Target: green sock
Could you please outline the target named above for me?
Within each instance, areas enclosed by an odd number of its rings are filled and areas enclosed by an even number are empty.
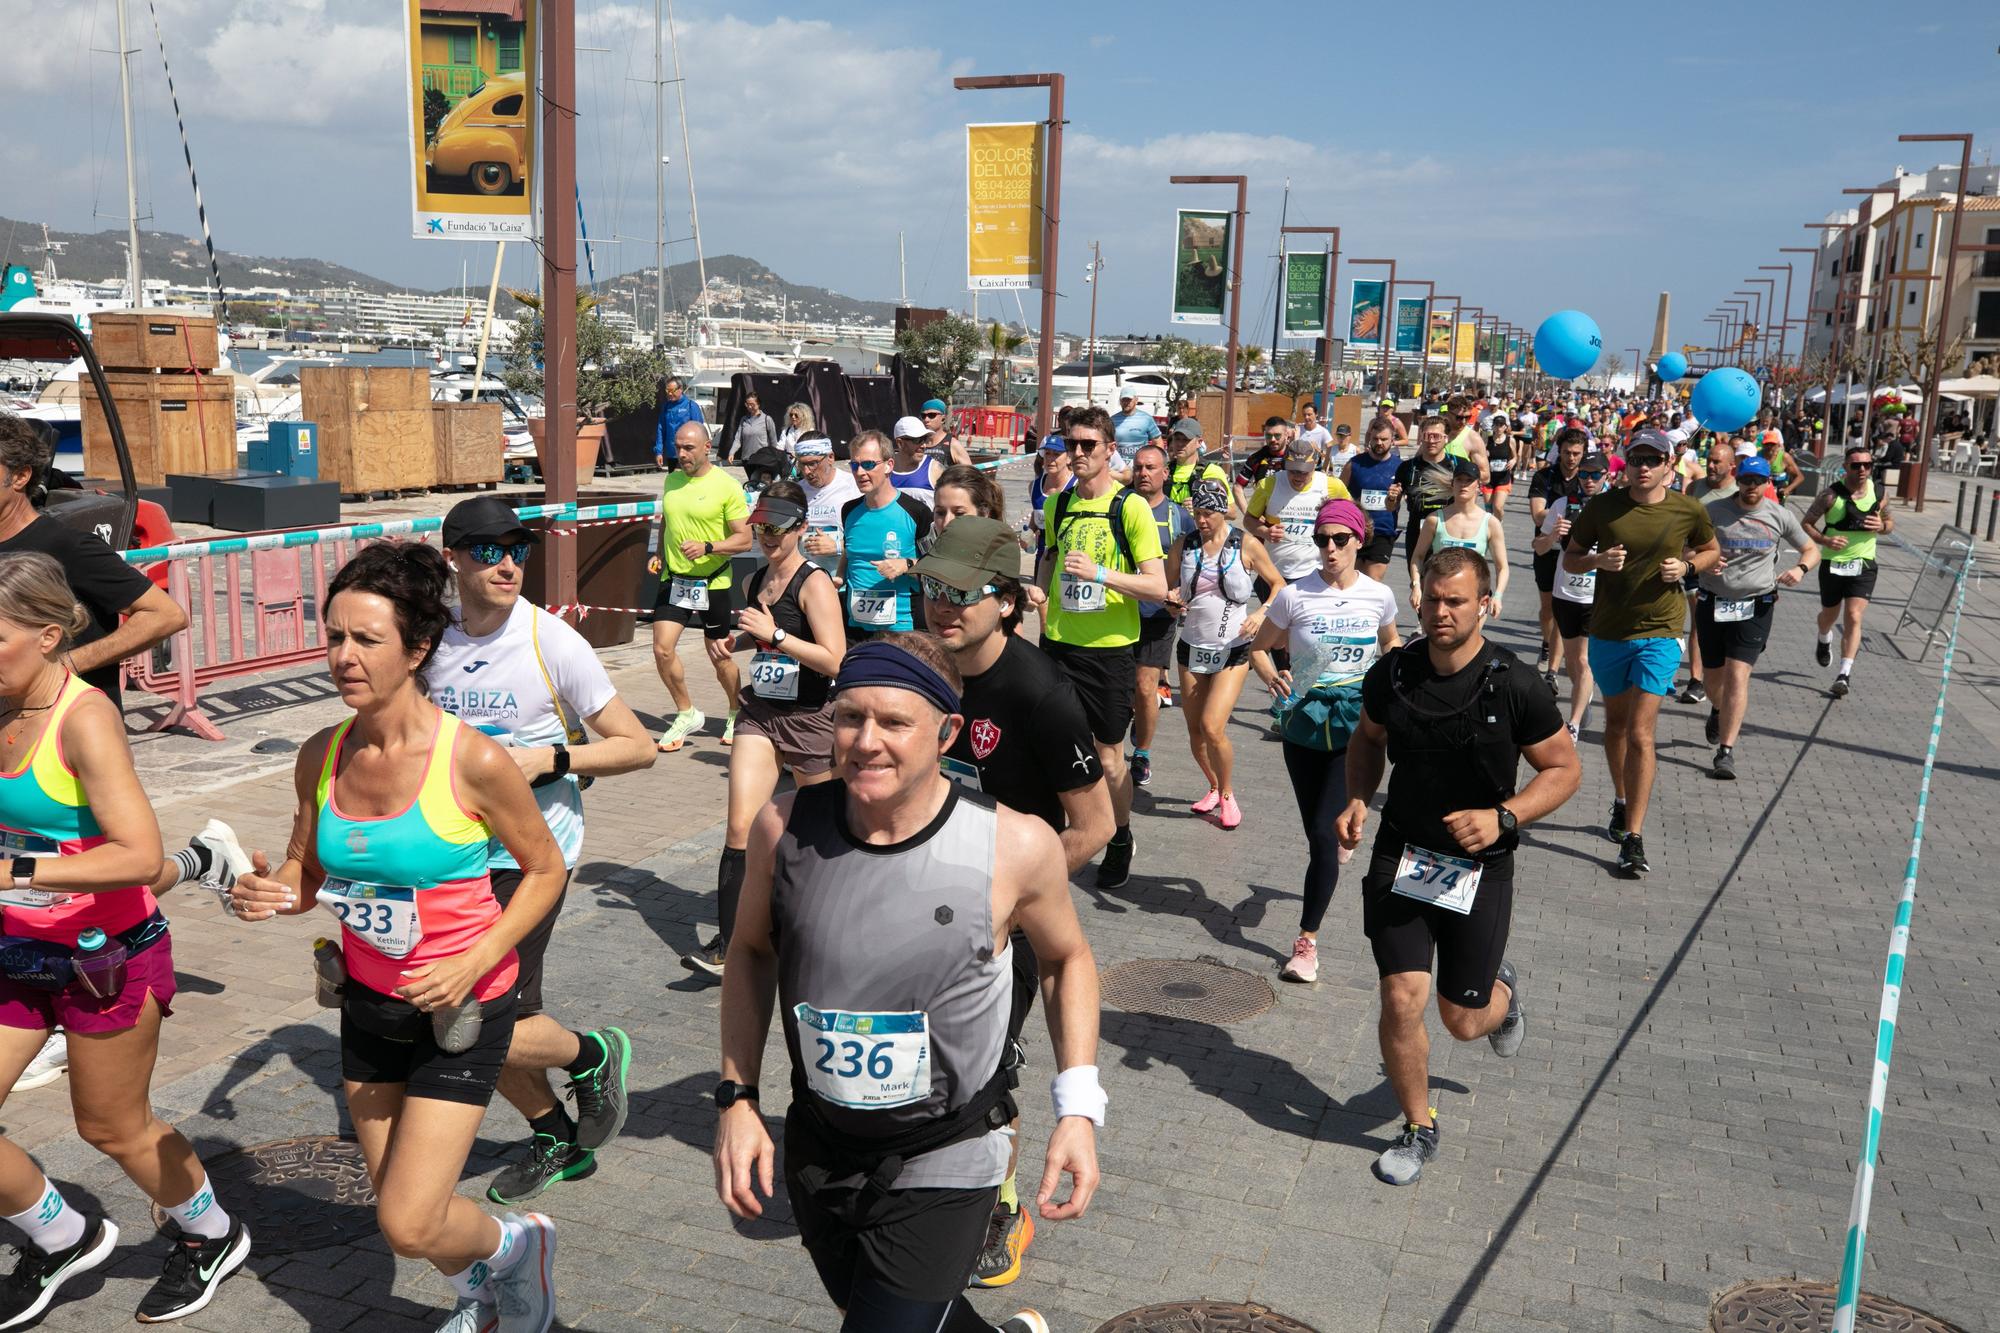
[[[1016,1175],[1011,1171],[1000,1186],[999,1201],[1011,1211],[1019,1211],[1019,1205]]]

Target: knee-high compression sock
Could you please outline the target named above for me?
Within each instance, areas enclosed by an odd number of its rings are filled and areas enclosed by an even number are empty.
[[[725,944],[732,937],[747,861],[747,850],[724,848],[718,867],[718,919],[721,938]]]

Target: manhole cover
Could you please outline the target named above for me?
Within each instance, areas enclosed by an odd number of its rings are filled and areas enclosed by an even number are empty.
[[[1277,999],[1271,986],[1260,977],[1206,957],[1193,960],[1136,959],[1104,970],[1100,980],[1103,1001],[1125,1010],[1220,1024],[1242,1021],[1270,1009]]]
[[[1310,1326],[1259,1305],[1198,1301],[1153,1305],[1119,1315],[1099,1327],[1096,1333],[1316,1333]]]
[[[368,1178],[363,1155],[358,1143],[330,1136],[314,1136],[266,1142],[207,1159],[204,1164],[219,1200],[248,1226],[259,1254],[292,1253],[327,1248],[358,1240],[376,1231],[376,1197]],[[157,1205],[153,1211],[156,1226],[165,1228],[168,1218]]]
[[[1712,1333],[1825,1333],[1832,1328],[1837,1293],[1831,1284],[1788,1281],[1749,1282],[1722,1294],[1714,1304],[1709,1327]],[[1855,1327],[1873,1333],[1961,1333],[1955,1326],[1921,1311],[1884,1298],[1862,1293],[1857,1301]]]

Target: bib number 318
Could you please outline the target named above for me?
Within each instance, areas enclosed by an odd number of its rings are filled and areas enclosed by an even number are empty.
[[[884,1109],[926,1100],[931,1090],[928,1020],[926,1012],[861,1013],[837,1010],[823,1011],[801,1002],[793,1007],[808,1086],[815,1094],[836,1105],[862,1109]]]

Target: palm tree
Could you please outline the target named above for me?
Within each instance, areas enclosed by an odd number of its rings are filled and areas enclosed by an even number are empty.
[[[1265,359],[1265,349],[1255,344],[1241,348],[1239,355],[1241,374],[1239,389],[1247,389],[1254,371]]]
[[[984,392],[986,406],[998,406],[1003,402],[1005,382],[1004,367],[1007,358],[1027,342],[1026,334],[1016,334],[998,321],[991,321],[987,333],[987,343],[990,354]]]

